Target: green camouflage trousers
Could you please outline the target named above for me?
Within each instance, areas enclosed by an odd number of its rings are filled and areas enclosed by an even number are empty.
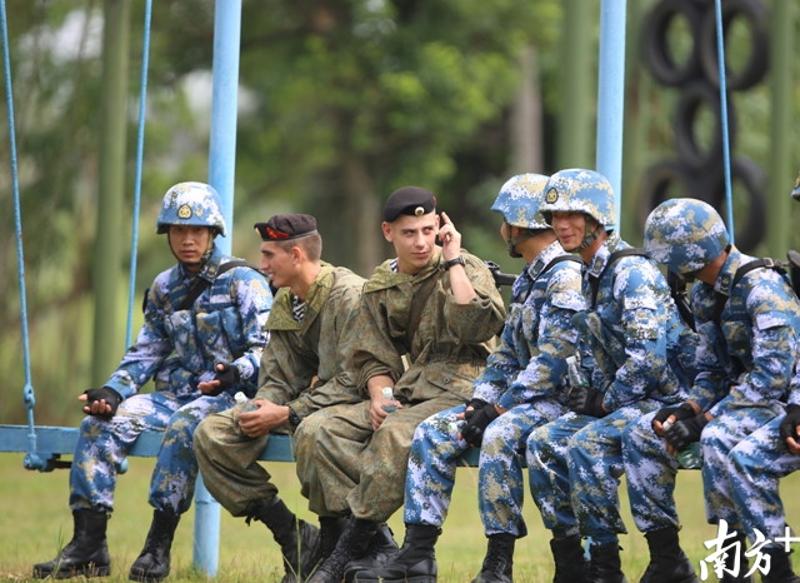
[[[270,482],[271,476],[257,461],[267,443],[269,435],[253,438],[243,435],[238,426],[238,408],[233,408],[207,417],[197,428],[194,435],[194,448],[199,468],[206,486],[213,496],[234,516],[245,516],[248,505],[251,501],[262,499],[269,501],[274,499],[278,491],[276,486]]]
[[[302,485],[302,494],[309,499],[309,509],[321,516],[337,516],[351,512],[354,517],[381,522],[387,520],[403,503],[406,468],[413,435],[417,425],[435,413],[463,403],[463,397],[444,392],[437,397],[423,401],[408,403],[387,417],[377,431],[373,432],[369,415],[369,401],[351,405],[341,405],[323,409],[304,419],[295,432],[295,454],[297,461],[297,473]]]

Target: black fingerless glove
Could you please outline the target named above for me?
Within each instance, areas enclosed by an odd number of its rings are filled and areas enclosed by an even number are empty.
[[[105,386],[98,388],[92,388],[83,392],[87,395],[87,404],[90,405],[94,402],[100,400],[104,400],[111,408],[110,413],[96,414],[96,416],[109,418],[114,416],[123,398],[117,391],[107,386]]]
[[[475,411],[462,429],[461,434],[464,440],[470,445],[474,447],[480,447],[482,442],[483,435],[488,425],[500,415],[494,406],[489,406],[483,405],[479,410]]]
[[[675,416],[675,422],[684,420],[696,415],[696,414],[692,406],[687,401],[678,405],[663,408],[659,409],[653,419],[653,423],[657,421],[663,424],[670,416]]]
[[[489,403],[481,399],[477,398],[473,398],[466,403],[466,409],[464,413],[464,419],[469,421],[475,413],[487,406]]]
[[[789,437],[793,437],[795,440],[800,441],[800,435],[798,432],[797,428],[800,423],[800,405],[788,405],[786,409],[786,414],[780,425],[780,436],[784,442]]]
[[[217,363],[215,366],[215,375],[214,380],[220,382],[219,389],[211,395],[218,395],[224,390],[239,385],[240,381],[240,373],[238,367],[229,363]]]
[[[677,422],[670,427],[665,433],[665,437],[668,443],[677,450],[681,450],[690,444],[699,440],[703,429],[708,423],[705,413],[701,413],[692,417]]]

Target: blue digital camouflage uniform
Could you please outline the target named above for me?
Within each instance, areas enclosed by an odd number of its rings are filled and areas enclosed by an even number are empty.
[[[592,281],[599,277],[595,307],[575,317],[581,330],[579,351],[583,356],[583,366],[593,361],[595,366],[587,371],[591,386],[604,394],[603,405],[609,414],[600,419],[572,412],[532,432],[527,443],[531,490],[546,526],[558,537],[580,534],[591,537],[596,544],[610,544],[626,529],[619,515],[617,492],[619,478],[622,474],[621,434],[626,425],[648,412],[683,399],[688,381],[694,374],[695,335],[681,321],[663,275],[647,258],[639,256],[623,257],[605,271],[611,253],[630,247],[615,234],[610,234],[584,271],[583,292],[586,298],[592,297]]]
[[[235,267],[215,278],[219,266],[231,260],[215,247],[201,270],[194,278],[179,264],[157,275],[149,292],[145,312],[145,321],[136,341],[106,384],[125,398],[111,420],[89,415],[82,422],[70,477],[72,508],[112,509],[117,469],[140,434],[147,430],[165,431],[150,487],[150,503],[158,510],[183,512],[190,506],[197,469],[192,449],[192,435],[197,424],[208,414],[230,408],[234,403],[232,393],[241,390],[250,395],[254,394],[262,350],[267,338],[264,328],[272,300],[266,281],[258,272],[246,267]],[[240,372],[241,384],[217,396],[203,396],[197,389],[197,383],[214,378],[213,365],[218,362],[231,362]],[[211,282],[189,309],[179,309],[197,276]],[[135,394],[153,377],[156,391],[149,394]]]
[[[473,397],[508,410],[491,423],[484,432],[479,465],[479,506],[486,534],[510,533],[520,537],[527,533],[521,514],[523,497],[522,456],[527,436],[534,427],[553,420],[564,413],[565,357],[573,353],[577,339],[577,333],[571,323],[572,316],[586,307],[580,289],[580,269],[576,261],[562,261],[545,270],[555,258],[565,254],[558,242],[552,242],[525,268],[514,284],[509,314],[501,335],[501,345],[487,358],[487,368],[475,382]],[[405,523],[442,526],[454,484],[456,470],[461,454],[470,446],[458,435],[464,422],[456,417],[463,413],[466,406],[460,405],[431,416],[416,428],[411,448],[405,490]]]
[[[800,468],[800,455],[790,453],[779,433],[779,425],[784,418],[780,415],[748,436],[734,447],[730,455],[734,469],[735,479],[732,480],[732,494],[745,532],[751,540],[755,540],[754,532],[758,530],[768,539],[774,542],[777,538],[785,536],[786,519],[779,491],[779,479],[786,476]],[[788,404],[800,406],[800,368],[798,368],[788,400]]]

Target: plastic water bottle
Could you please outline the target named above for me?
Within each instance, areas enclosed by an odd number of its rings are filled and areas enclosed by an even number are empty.
[[[257,410],[258,406],[249,399],[242,391],[239,391],[234,394],[234,399],[237,405],[241,406],[241,412],[247,412]]]
[[[397,409],[397,404],[393,394],[393,388],[388,386],[381,389],[382,400],[381,407],[386,413],[394,413]]]
[[[702,466],[702,454],[699,441],[690,444],[679,452],[677,456],[677,459],[681,467],[687,469],[700,469]]]
[[[588,387],[589,383],[579,366],[578,359],[574,354],[565,359],[566,361],[568,371],[568,378],[571,388]]]

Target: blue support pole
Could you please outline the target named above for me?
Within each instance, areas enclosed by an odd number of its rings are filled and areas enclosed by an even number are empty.
[[[732,184],[728,119],[727,94],[726,67],[723,19],[721,0],[715,0],[715,20],[717,39],[718,72],[719,76],[722,138],[723,156],[723,167],[725,191],[726,213],[726,223],[729,231],[730,243],[734,245],[735,239],[733,212]]]
[[[626,14],[627,0],[601,0],[599,53],[597,127],[596,150],[596,170],[607,177],[614,189],[616,207],[616,230],[619,231],[621,207],[624,99],[625,79],[625,58]]]
[[[218,238],[217,243],[224,253],[230,254],[232,247],[233,205],[237,123],[237,98],[241,25],[241,0],[218,0],[215,5],[215,16],[212,75],[213,79],[212,108],[209,155],[209,182],[218,192],[222,200],[223,213],[228,229],[228,237]],[[195,498],[196,508],[193,556],[194,566],[208,576],[215,576],[218,570],[219,550],[220,507],[210,494],[198,475]]]

